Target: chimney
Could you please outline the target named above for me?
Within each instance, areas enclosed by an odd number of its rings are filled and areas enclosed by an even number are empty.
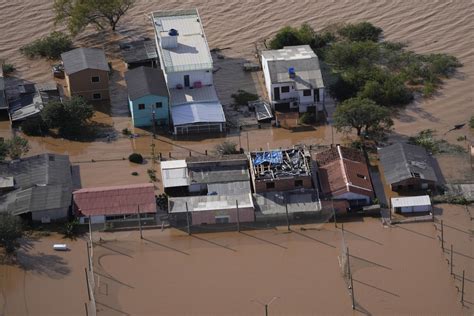
[[[179,32],[175,29],[171,29],[167,32],[162,32],[161,41],[162,48],[176,48],[178,45],[178,40]]]
[[[294,67],[289,67],[288,70],[289,78],[295,78],[295,71]]]

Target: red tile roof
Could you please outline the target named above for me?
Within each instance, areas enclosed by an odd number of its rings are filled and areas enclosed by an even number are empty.
[[[328,195],[337,196],[349,192],[364,195],[373,198],[374,194],[368,168],[364,156],[356,150],[339,146],[315,155],[315,159],[318,165],[319,174],[323,193]]]
[[[147,213],[156,212],[156,202],[154,190],[154,186],[151,182],[146,184],[142,184],[118,186],[81,189],[73,193],[74,204],[77,215],[82,216],[110,215],[129,214],[133,214],[138,212],[138,205],[141,213]]]

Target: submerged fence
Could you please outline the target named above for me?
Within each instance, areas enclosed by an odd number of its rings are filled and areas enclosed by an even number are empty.
[[[474,235],[474,231],[458,227],[454,223],[434,217],[434,225],[437,232],[437,237],[440,243],[440,246],[444,255],[456,288],[460,297],[460,302],[463,306],[470,305],[474,305],[474,303],[467,298],[474,296],[474,278],[472,266],[474,265],[474,256],[472,256],[472,249],[470,244]],[[460,246],[456,247],[456,241],[461,242],[457,238],[455,242],[451,240],[455,233],[465,236],[466,243],[469,243],[468,248],[471,250],[470,254],[463,253]]]

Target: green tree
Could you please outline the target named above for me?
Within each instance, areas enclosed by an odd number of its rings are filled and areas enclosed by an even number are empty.
[[[233,142],[229,141],[225,141],[215,146],[215,150],[218,155],[224,155],[237,154],[238,152],[236,148],[237,144]]]
[[[379,47],[376,43],[369,41],[363,42],[339,42],[331,45],[326,55],[326,62],[332,66],[336,71],[343,71],[361,66],[366,67],[375,63],[380,59],[380,52]]]
[[[29,58],[40,57],[44,57],[50,59],[59,59],[61,54],[72,49],[72,42],[71,38],[67,35],[61,32],[53,32],[45,37],[36,40],[31,43],[24,46],[20,48],[21,53]]]
[[[4,160],[8,155],[8,146],[6,142],[5,142],[3,138],[0,138],[0,161],[4,161]]]
[[[102,30],[106,29],[107,23],[114,32],[121,17],[133,6],[135,0],[55,0],[54,5],[55,19],[56,23],[66,22],[68,28],[71,34],[75,35],[81,32],[89,25],[93,25]]]
[[[31,136],[42,136],[48,133],[48,126],[44,121],[41,116],[35,116],[35,117],[27,119],[21,123],[21,129],[24,134]]]
[[[381,28],[375,26],[368,22],[362,22],[360,23],[352,24],[348,24],[338,30],[339,34],[344,37],[351,41],[370,41],[377,42],[382,32]]]
[[[94,113],[93,107],[82,97],[75,96],[70,99],[62,103],[58,101],[49,103],[45,106],[41,114],[43,120],[49,128],[57,128],[60,135],[67,138],[73,138],[79,136],[83,131],[89,121],[92,117]]]
[[[338,131],[343,131],[348,132],[352,129],[356,129],[357,135],[361,136],[362,132],[368,134],[372,131],[388,130],[393,125],[393,121],[390,117],[391,114],[389,109],[378,105],[372,100],[364,98],[351,98],[338,105],[334,114],[334,125]]]
[[[13,160],[18,159],[29,151],[30,147],[28,142],[29,141],[19,136],[14,136],[10,139],[9,139],[5,142],[8,150],[8,156]]]
[[[24,233],[22,223],[20,218],[16,216],[11,215],[7,213],[0,213],[0,246],[4,248],[7,254],[12,254],[19,245],[18,240],[22,237]]]
[[[334,35],[329,32],[325,32],[321,34],[316,33],[312,27],[309,24],[305,23],[298,28],[286,26],[279,30],[275,36],[270,40],[269,45],[269,49],[280,49],[286,46],[305,45],[309,45],[314,50],[320,52],[320,49],[324,47],[329,43],[334,40]]]

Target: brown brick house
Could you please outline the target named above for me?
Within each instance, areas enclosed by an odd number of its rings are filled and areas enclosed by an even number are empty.
[[[65,79],[67,84],[65,93],[69,96],[79,95],[90,101],[110,100],[109,85],[109,68],[104,51],[100,49],[92,48],[78,48],[62,54],[61,55],[65,71]]]

